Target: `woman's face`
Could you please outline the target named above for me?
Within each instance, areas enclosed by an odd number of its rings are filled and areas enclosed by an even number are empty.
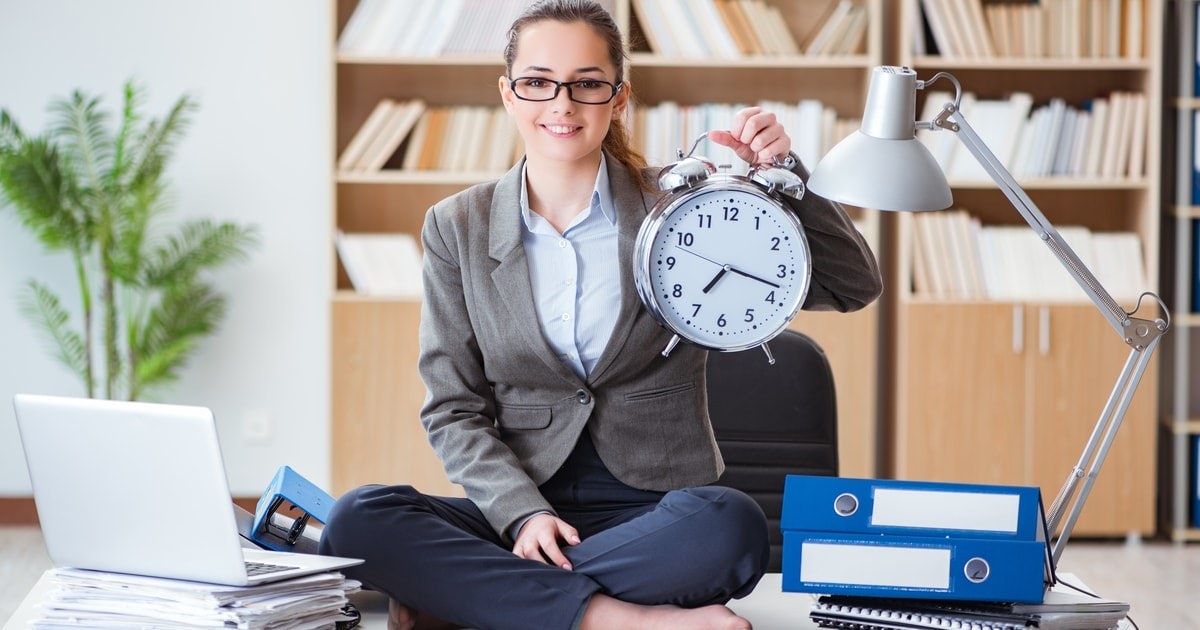
[[[547,101],[530,101],[519,99],[510,87],[509,78],[532,77],[568,82],[591,79],[617,84],[617,73],[610,61],[605,41],[589,26],[580,22],[567,23],[546,20],[526,26],[520,34],[511,77],[500,79],[500,90],[505,107],[513,118],[524,141],[526,153],[530,158],[545,161],[570,162],[598,159],[600,148],[613,118],[622,114],[628,102],[627,89],[623,87],[612,101],[604,104],[585,104],[569,100],[567,87],[561,87],[554,99]]]

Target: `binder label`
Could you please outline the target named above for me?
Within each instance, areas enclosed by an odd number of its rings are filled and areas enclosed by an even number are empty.
[[[801,553],[803,561],[800,567],[800,580],[805,583],[950,590],[950,581],[951,549],[942,547],[891,546],[872,544],[848,544],[803,542]]]
[[[874,491],[870,525],[929,529],[1016,533],[1018,529],[1020,510],[1020,496],[1016,494],[926,490],[917,490],[898,488],[876,487]]]

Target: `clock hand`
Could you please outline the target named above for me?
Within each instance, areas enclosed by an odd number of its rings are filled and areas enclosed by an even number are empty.
[[[721,269],[707,285],[702,289],[702,293],[708,293],[727,272],[731,269],[728,265],[724,265]]]
[[[676,246],[676,248],[682,251],[724,268],[728,268],[728,266],[723,263],[714,260],[682,247]]]
[[[726,266],[727,269],[735,273],[768,285],[775,288],[780,288],[780,285],[757,276],[732,267]]]

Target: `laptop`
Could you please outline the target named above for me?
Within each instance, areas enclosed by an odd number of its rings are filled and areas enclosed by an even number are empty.
[[[239,586],[255,585],[362,564],[359,559],[270,551],[242,548],[212,412],[203,407],[17,394],[14,405],[40,523],[49,556],[56,566],[70,567]]]

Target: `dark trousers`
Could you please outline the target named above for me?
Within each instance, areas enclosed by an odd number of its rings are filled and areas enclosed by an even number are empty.
[[[323,530],[321,553],[366,559],[365,564],[346,570],[346,574],[414,609],[468,628],[567,629],[579,620],[589,598],[598,591],[631,603],[697,607],[747,595],[761,578],[769,558],[766,520],[759,506],[744,493],[725,487],[708,486],[661,493],[639,490],[622,484],[604,467],[586,433],[567,462],[540,490],[562,518],[580,531],[581,544],[563,549],[574,569],[568,570],[515,556],[469,499],[426,496],[409,486],[363,486],[338,499]]]

